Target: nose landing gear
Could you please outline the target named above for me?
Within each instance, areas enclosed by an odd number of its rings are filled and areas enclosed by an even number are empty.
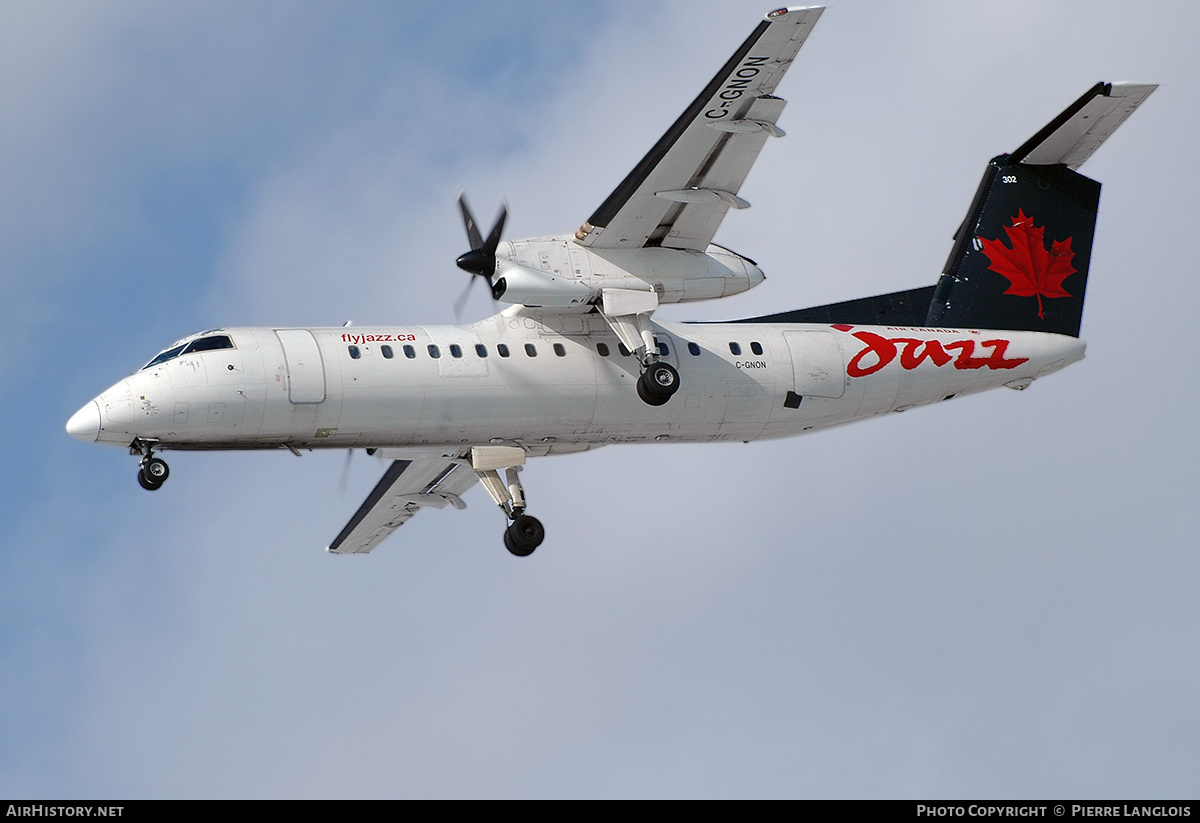
[[[169,477],[169,467],[164,460],[153,456],[151,444],[135,443],[131,449],[132,453],[142,453],[142,459],[138,473],[138,481],[142,488],[151,491],[158,490]]]
[[[151,491],[159,489],[169,476],[169,468],[165,461],[159,458],[150,458],[143,461],[138,472],[138,481],[143,488]]]

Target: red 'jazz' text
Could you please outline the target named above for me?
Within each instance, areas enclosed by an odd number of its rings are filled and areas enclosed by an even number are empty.
[[[889,338],[867,331],[857,331],[852,335],[866,345],[847,365],[846,374],[851,377],[867,376],[882,369],[898,357],[900,366],[906,370],[913,370],[927,360],[939,368],[952,362],[956,369],[966,370],[986,368],[994,370],[1014,368],[1028,362],[1028,358],[1005,359],[1005,354],[1010,341],[1001,339],[985,340],[979,343],[980,348],[992,350],[985,356],[975,356],[976,341],[967,339],[944,344],[939,341],[900,337]],[[954,356],[949,353],[956,350],[958,354]]]

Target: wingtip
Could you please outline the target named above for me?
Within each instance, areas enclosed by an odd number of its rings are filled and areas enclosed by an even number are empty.
[[[811,11],[823,11],[826,7],[817,5],[815,6],[791,7],[781,7],[768,12],[764,15],[764,19],[769,22],[773,21],[785,16],[790,13],[806,12]]]

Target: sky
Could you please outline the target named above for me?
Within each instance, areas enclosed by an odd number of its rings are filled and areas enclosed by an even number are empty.
[[[1194,516],[1198,449],[1194,236],[1199,7],[1178,2],[832,2],[777,92],[791,102],[740,194],[754,207],[728,216],[715,240],[758,261],[769,279],[744,296],[660,310],[665,320],[732,319],[933,284],[988,159],[1019,145],[1098,80],[1162,84],[1081,170],[1104,183],[1083,324],[1087,359],[1022,392],[998,390],[801,438],[743,444],[631,446],[532,461],[522,478],[547,542],[525,560],[503,550],[503,518],[480,487],[466,494],[467,511],[425,510],[365,558],[323,552],[385,469],[364,453],[174,453],[169,483],[147,494],[126,451],[76,442],[62,428],[72,412],[186,333],[227,325],[445,324],[467,279],[452,263],[467,247],[454,199],[465,188],[482,223],[507,199],[509,239],[573,231],[611,191],[770,9],[751,2],[438,3],[113,2],[5,3],[0,39],[0,314],[12,357],[0,360],[0,463],[0,796],[31,798],[521,797],[1194,798],[1200,793],[1200,561]],[[462,319],[484,318],[492,307],[478,288]]]

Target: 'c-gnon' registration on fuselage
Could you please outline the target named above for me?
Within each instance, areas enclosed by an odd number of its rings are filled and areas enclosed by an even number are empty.
[[[1099,82],[1015,151],[991,159],[935,284],[834,304],[724,323],[669,323],[654,317],[659,305],[725,297],[757,287],[765,277],[753,260],[712,242],[726,212],[750,205],[738,193],[763,145],[785,134],[778,124],[785,102],[775,90],[824,11],[816,7],[772,10],[609,197],[572,234],[503,241],[504,209],[485,237],[463,196],[459,201],[470,248],[456,263],[509,307],[475,324],[448,326],[214,329],[185,337],[84,406],[67,422],[68,433],[82,440],[126,447],[140,460],[137,480],[148,491],[160,488],[170,472],[160,454],[166,450],[364,449],[388,462],[382,479],[327,549],[335,553],[367,553],[424,506],[463,508],[462,495],[480,481],[505,515],[504,545],[515,555],[527,556],[543,542],[544,528],[529,512],[519,472],[527,459],[625,443],[746,441],[795,435],[998,387],[1021,388],[1084,357],[1079,333],[1101,185],[1077,169],[1155,88],[1146,84]]]

